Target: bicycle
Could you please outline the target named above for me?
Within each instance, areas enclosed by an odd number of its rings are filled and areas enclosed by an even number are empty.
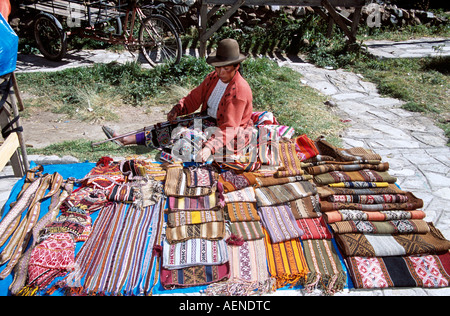
[[[67,36],[76,36],[93,39],[113,44],[123,44],[131,53],[139,49],[147,61],[152,66],[167,63],[177,63],[181,60],[182,48],[179,32],[183,30],[178,18],[161,4],[151,4],[139,6],[136,0],[132,0],[128,3],[113,3],[102,0],[91,2],[86,2],[79,0],[41,0],[31,4],[21,4],[21,9],[32,10],[38,10],[39,14],[34,14],[33,33],[38,49],[47,59],[58,61],[62,59],[67,52]]]

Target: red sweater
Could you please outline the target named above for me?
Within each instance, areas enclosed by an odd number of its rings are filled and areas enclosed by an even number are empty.
[[[229,83],[219,104],[217,111],[217,124],[219,128],[216,134],[205,143],[214,153],[226,144],[229,150],[235,150],[231,146],[230,141],[244,137],[246,145],[248,141],[245,130],[254,125],[251,116],[253,111],[252,100],[252,92],[250,87],[244,78],[237,71],[236,74]],[[199,86],[194,89],[175,106],[178,116],[193,113],[201,106],[201,111],[207,111],[207,102],[219,79],[216,72],[211,72]]]

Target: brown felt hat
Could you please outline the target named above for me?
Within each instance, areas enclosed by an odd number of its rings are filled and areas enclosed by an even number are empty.
[[[246,59],[245,55],[240,53],[238,42],[235,40],[230,38],[221,40],[218,44],[217,50],[213,52],[207,57],[206,62],[211,65],[215,67],[221,67],[225,66],[239,63]]]

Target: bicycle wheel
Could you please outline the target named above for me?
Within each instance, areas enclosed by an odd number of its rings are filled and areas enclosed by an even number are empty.
[[[57,61],[61,60],[64,55],[65,55],[67,47],[67,39],[66,34],[63,29],[60,23],[53,15],[45,13],[40,13],[37,17],[34,24],[34,36],[39,50],[44,56],[46,58],[50,60]]]
[[[152,15],[146,18],[142,23],[139,32],[139,43],[142,52],[147,61],[153,66],[155,66],[166,63],[179,63],[182,52],[181,40],[178,33],[170,20],[163,16],[159,15]]]

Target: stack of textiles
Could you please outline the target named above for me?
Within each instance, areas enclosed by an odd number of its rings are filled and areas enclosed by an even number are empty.
[[[158,215],[162,209],[162,188],[153,176],[164,178],[164,173],[155,165],[143,161],[131,160],[115,162],[109,157],[104,157],[81,179],[70,178],[61,186],[63,190],[58,199],[52,200],[48,213],[38,221],[32,232],[32,244],[21,258],[10,290],[12,294],[28,296],[43,293],[49,295],[61,290],[65,295],[91,295],[106,294],[110,295],[147,293],[154,284],[148,272],[151,260],[153,247],[158,240],[149,236],[149,232],[157,230],[159,223]],[[152,170],[152,175],[148,177],[145,170]]]
[[[450,244],[433,224],[424,220],[426,214],[422,211],[423,201],[411,192],[401,190],[395,183],[397,179],[389,174],[389,164],[383,161],[379,155],[368,149],[362,148],[341,149],[334,146],[323,139],[317,139],[316,144],[319,154],[305,162],[312,164],[305,170],[314,177],[320,199],[321,212],[334,233],[336,241],[345,259],[355,288],[418,287],[439,287],[448,286],[450,281],[450,256],[448,252]]]
[[[175,163],[167,166],[167,173],[164,188],[164,193],[169,199],[168,207],[166,211],[166,225],[163,242],[162,263],[160,274],[160,280],[163,287],[167,289],[199,286],[213,283],[228,279],[230,274],[230,267],[227,246],[225,239],[225,228],[223,206],[218,189],[218,172],[213,166],[208,165],[185,167],[181,164]]]

